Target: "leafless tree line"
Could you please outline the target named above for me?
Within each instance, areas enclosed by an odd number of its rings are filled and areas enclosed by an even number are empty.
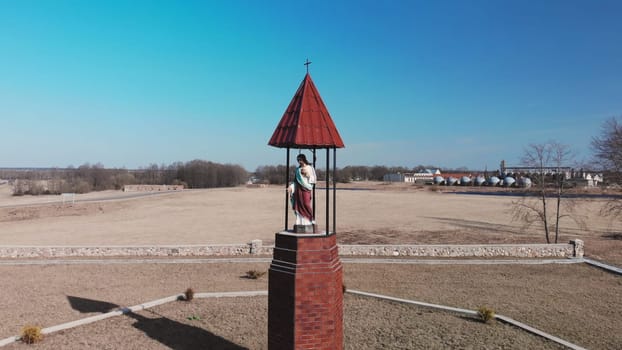
[[[0,170],[0,178],[9,180],[13,185],[14,195],[24,195],[57,194],[69,192],[80,193],[113,189],[121,189],[125,185],[134,184],[183,185],[188,188],[232,187],[246,182],[248,178],[248,173],[242,166],[229,164],[221,164],[203,160],[195,160],[184,163],[178,162],[168,165],[160,165],[152,164],[147,167],[134,170],[111,168],[105,168],[103,164],[99,163],[91,165],[87,163],[75,168],[30,169],[15,170],[11,169]]]
[[[65,192],[80,193],[113,189],[122,189],[124,185],[137,184],[161,184],[176,185],[181,184],[188,188],[230,187],[245,183],[251,175],[240,165],[223,164],[202,160],[193,160],[185,163],[177,162],[168,165],[164,164],[160,165],[154,164],[137,169],[107,168],[101,163],[92,164],[86,163],[77,167],[38,169],[0,169],[0,179],[9,179],[14,186],[14,195],[20,195],[29,194],[34,195],[67,193]],[[364,180],[381,181],[384,175],[388,173],[407,172],[416,172],[424,169],[437,167],[420,165],[413,168],[380,166],[347,166],[336,170],[336,181],[345,183],[353,181]],[[256,181],[271,184],[285,184],[286,178],[285,165],[264,165],[257,168],[254,176]],[[316,169],[318,181],[326,180],[324,169]],[[290,179],[293,179],[295,166],[290,166]]]
[[[382,181],[385,174],[400,173],[419,172],[428,169],[438,169],[438,167],[432,166],[427,166],[419,165],[413,168],[401,167],[390,167],[377,165],[375,166],[346,166],[342,168],[337,168],[335,178],[336,182],[347,183],[354,181]],[[255,172],[255,177],[258,181],[270,184],[285,184],[286,178],[286,169],[285,165],[265,165],[257,168]],[[319,182],[325,180],[325,171],[320,168],[316,168],[317,177]],[[290,179],[293,179],[295,166],[291,166],[289,170],[290,174]],[[445,169],[444,171],[454,171]]]

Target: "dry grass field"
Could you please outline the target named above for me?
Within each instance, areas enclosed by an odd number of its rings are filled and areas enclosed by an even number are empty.
[[[59,196],[25,197],[11,197],[8,185],[0,186],[0,244],[9,245],[140,245],[246,243],[259,238],[268,244],[274,240],[274,233],[284,228],[284,213],[285,191],[282,187],[249,188],[245,187],[203,190],[194,190],[138,197],[133,193],[114,191],[76,195],[76,204],[61,204]],[[439,244],[500,243],[545,243],[543,230],[535,227],[524,230],[521,222],[512,221],[512,201],[516,198],[507,196],[473,195],[435,192],[425,188],[402,184],[370,183],[343,185],[337,194],[337,234],[340,242],[366,244],[380,243]],[[587,256],[622,266],[622,237],[621,222],[598,215],[602,200],[583,199],[576,205],[588,229],[581,228],[570,220],[562,221],[560,242],[566,243],[571,239],[577,238],[585,240]],[[324,225],[324,190],[317,190],[318,211],[317,222]],[[294,216],[289,212],[291,224]]]
[[[139,197],[117,191],[77,195],[75,205],[61,204],[58,197],[11,197],[7,185],[0,186],[0,245],[115,245],[245,243],[258,238],[269,244],[283,227],[285,191],[280,187],[195,190]],[[344,264],[345,283],[349,288],[469,309],[487,305],[500,313],[590,349],[617,349],[622,343],[622,281],[619,277],[582,264],[562,265],[395,265],[380,263],[376,264]],[[35,265],[22,266],[0,265],[0,339],[16,334],[26,322],[49,326],[81,318],[119,306],[129,306],[182,292],[190,286],[199,291],[267,290],[267,277],[254,281],[239,277],[249,269],[268,270],[268,263],[189,264],[125,263],[119,264]],[[521,223],[512,221],[511,197],[441,193],[412,186],[373,183],[360,190],[349,185],[338,191],[337,235],[341,243],[414,243],[418,244],[485,243],[544,243],[543,233],[536,229],[522,230]],[[55,334],[32,349],[193,349],[197,348],[266,349],[266,298],[255,297],[171,303],[132,315],[115,318]],[[489,325],[458,315],[348,295],[345,306],[346,349],[443,349],[447,348],[498,349],[559,349],[557,345],[498,322]],[[562,225],[561,243],[578,237],[586,242],[586,256],[622,267],[622,242],[618,222],[598,216],[599,200],[581,200],[578,206],[587,223],[587,231],[568,221]],[[318,191],[318,206],[324,206],[324,191]],[[22,344],[13,344],[8,349],[27,348]]]

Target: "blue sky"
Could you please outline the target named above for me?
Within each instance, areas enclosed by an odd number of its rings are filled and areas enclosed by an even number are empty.
[[[399,165],[411,167],[420,164],[477,169],[496,169],[503,158],[511,166],[518,162],[525,145],[553,140],[572,145],[580,160],[590,158],[589,144],[605,119],[622,114],[622,1],[228,1],[68,1],[0,0],[0,167],[61,167],[101,162],[107,167],[129,168],[196,159],[239,164],[252,171],[259,165],[285,163],[285,151],[266,145],[305,73],[304,60],[311,60],[310,72],[347,147],[337,152],[338,165]]]

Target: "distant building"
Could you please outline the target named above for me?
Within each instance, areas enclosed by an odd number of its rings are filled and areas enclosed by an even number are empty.
[[[419,183],[432,183],[435,175],[440,175],[441,173],[439,169],[435,170],[425,169],[424,171],[415,173],[401,173],[385,174],[383,177],[383,181],[388,182],[396,182]]]
[[[587,174],[588,177],[585,178],[588,180],[588,184],[592,183],[591,184],[590,186],[596,187],[600,183],[602,183],[604,179],[603,174],[595,174],[593,175]],[[590,177],[591,177],[591,179],[587,178]]]
[[[578,187],[597,187],[601,183],[602,183],[604,178],[602,174],[598,174],[594,173],[586,172],[582,169],[578,172],[574,172],[572,177],[567,181],[570,183]]]
[[[554,176],[562,174],[567,183],[579,187],[597,187],[601,182],[602,184],[604,178],[602,173],[597,173],[581,169],[577,171],[570,167],[559,166],[535,167],[507,167],[503,159],[500,165],[500,173],[504,175],[512,175],[516,177],[519,175],[525,175],[528,177],[534,174],[539,174],[543,171],[546,176]]]
[[[441,173],[439,169],[433,170],[429,169],[425,169],[424,171],[412,174],[413,180],[412,182],[427,183],[433,183],[433,179],[435,175],[440,175]]]
[[[393,174],[385,174],[383,177],[383,181],[386,182],[410,182],[406,179],[408,178],[407,173],[395,173]]]
[[[596,187],[603,183],[604,178],[602,173],[596,173],[591,171],[577,170],[570,167],[540,167],[508,166],[503,159],[500,164],[499,172],[494,176],[488,176],[488,171],[480,172],[469,172],[441,173],[440,169],[433,170],[427,169],[420,172],[408,173],[399,173],[385,174],[382,181],[389,182],[398,182],[432,184],[443,185],[455,185],[498,186],[496,185],[530,187],[531,183],[531,177],[535,174],[539,174],[543,172],[546,177],[555,177],[562,176],[570,186],[583,187]],[[510,185],[504,180],[513,181]]]

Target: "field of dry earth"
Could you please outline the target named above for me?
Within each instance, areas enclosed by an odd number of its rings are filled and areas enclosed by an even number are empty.
[[[620,277],[583,264],[525,265],[395,265],[380,262],[376,264],[344,263],[344,282],[347,288],[473,310],[485,305],[502,314],[589,349],[617,349],[622,342],[622,282]],[[251,280],[242,277],[248,269],[267,271],[269,262],[261,263],[233,263],[149,264],[129,263],[27,266],[0,266],[0,283],[3,297],[0,301],[0,339],[16,334],[25,323],[50,326],[93,315],[123,306],[130,306],[183,292],[188,286],[202,292],[267,290],[267,277]],[[191,302],[174,302],[125,316],[117,317],[53,334],[34,346],[16,343],[6,349],[267,349],[267,297],[240,298],[196,299]],[[344,309],[345,349],[563,349],[559,345],[500,322],[486,324],[462,315],[346,294]]]
[[[61,204],[58,197],[11,197],[8,185],[0,186],[0,245],[131,245],[244,243],[257,238],[269,244],[283,227],[285,192],[282,187],[214,189],[142,196],[114,191],[77,195],[74,205]],[[622,278],[582,264],[544,265],[456,265],[378,264],[344,263],[344,282],[348,288],[468,309],[486,305],[503,314],[589,349],[616,349],[622,341]],[[170,264],[164,260],[139,264],[134,261],[69,264],[14,265],[14,261],[0,260],[0,339],[17,334],[22,326],[29,322],[47,327],[124,306],[129,306],[183,292],[189,286],[200,292],[254,290],[267,290],[267,277],[256,280],[241,278],[248,269],[268,270],[268,262]],[[398,186],[373,183],[361,189],[349,185],[337,191],[337,232],[340,243],[394,243],[439,244],[464,243],[544,243],[544,235],[537,228],[523,229],[521,223],[512,221],[512,197],[442,193],[412,186]],[[6,349],[189,349],[204,348],[227,349],[265,349],[267,345],[267,297],[204,299],[188,302],[175,302],[48,336],[42,343],[32,346],[16,343]],[[443,349],[447,348],[496,349],[560,349],[558,345],[498,322],[488,325],[460,315],[348,295],[345,300],[345,336],[347,349]],[[587,224],[587,230],[571,222],[563,222],[561,243],[578,237],[586,242],[586,256],[622,267],[622,239],[618,222],[597,215],[601,201],[583,199],[577,204]],[[319,207],[324,203],[324,191],[318,191]]]
[[[284,228],[285,191],[282,187],[248,188],[244,187],[220,189],[196,190],[143,196],[115,191],[77,195],[75,204],[61,204],[59,196],[25,197],[11,197],[8,185],[0,186],[0,244],[9,245],[143,245],[245,243],[261,238],[267,245],[274,240],[274,233]],[[535,227],[524,229],[522,222],[512,220],[513,212],[511,204],[517,197],[444,193],[408,185],[369,183],[344,185],[337,192],[337,231],[339,242],[357,244],[390,243],[401,244],[538,243],[545,243],[543,229]],[[622,231],[620,222],[600,215],[599,210],[603,200],[582,199],[577,202],[577,211],[586,225],[581,227],[571,220],[562,220],[559,241],[565,243],[572,239],[578,238],[585,241],[587,256],[622,266]],[[318,211],[317,222],[324,226],[325,191],[317,190]],[[290,212],[289,222],[293,223],[293,216]]]

